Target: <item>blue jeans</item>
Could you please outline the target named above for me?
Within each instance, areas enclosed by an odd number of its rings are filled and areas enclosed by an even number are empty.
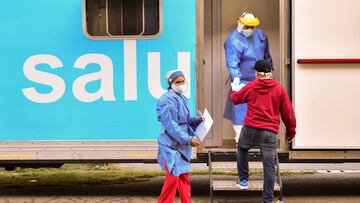
[[[260,147],[263,165],[264,180],[263,191],[263,200],[265,203],[272,202],[273,198],[275,179],[276,175],[275,164],[277,141],[277,136],[274,132],[266,130],[255,128],[248,127],[244,126],[241,132],[238,143],[237,158],[237,166],[238,170],[239,180],[248,180],[249,176],[248,157],[248,150],[256,146]]]

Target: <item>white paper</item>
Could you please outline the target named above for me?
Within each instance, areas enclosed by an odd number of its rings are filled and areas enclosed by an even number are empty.
[[[207,134],[211,128],[213,124],[213,120],[210,114],[206,108],[205,109],[203,114],[204,120],[204,121],[199,124],[195,132],[197,136],[200,140],[202,142]]]

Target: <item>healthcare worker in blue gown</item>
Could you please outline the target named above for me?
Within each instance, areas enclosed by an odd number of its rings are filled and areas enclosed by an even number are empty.
[[[243,13],[237,20],[238,27],[229,36],[224,44],[227,66],[232,82],[238,84],[246,84],[255,79],[255,72],[253,68],[257,60],[266,60],[272,64],[272,59],[269,52],[269,46],[267,37],[263,31],[257,27],[261,21],[251,13]],[[230,100],[229,96],[228,96],[224,113],[224,118],[231,120],[235,131],[235,142],[238,143],[239,136],[244,123],[244,119],[247,109],[247,104],[234,105]]]
[[[196,137],[195,130],[196,128],[203,120],[202,116],[192,117],[190,111],[187,100],[184,94],[187,90],[188,84],[185,79],[183,72],[179,70],[174,70],[167,73],[166,79],[169,86],[167,92],[162,95],[157,104],[157,116],[162,126],[161,132],[158,139],[158,162],[162,169],[166,171],[165,181],[158,202],[161,203],[173,203],[178,189],[180,197],[182,203],[187,203],[191,202],[190,183],[189,173],[191,170],[191,163],[190,163],[192,148],[199,146],[200,142]]]

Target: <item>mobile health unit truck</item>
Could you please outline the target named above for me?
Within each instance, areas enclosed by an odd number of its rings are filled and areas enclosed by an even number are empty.
[[[289,146],[285,141],[284,128],[279,134],[279,152],[286,161],[360,161],[360,138],[357,127],[360,115],[359,97],[360,61],[360,6],[358,0],[316,0],[251,0],[96,0],[16,0],[2,2],[1,10],[0,55],[0,86],[2,91],[0,121],[0,165],[10,167],[27,164],[61,164],[67,162],[139,162],[156,160],[157,147],[156,142],[160,129],[160,123],[156,120],[156,101],[167,89],[165,74],[168,70],[179,68],[184,71],[190,84],[187,94],[192,112],[208,108],[214,120],[214,124],[202,147],[194,151],[194,158],[205,162],[209,150],[217,150],[228,156],[230,152],[235,152],[234,133],[230,122],[222,118],[229,86],[224,84],[228,77],[224,55],[223,44],[228,35],[236,26],[236,18],[244,11],[252,12],[260,18],[260,27],[268,36],[275,69],[275,78],[287,88],[296,112],[298,126],[296,140]]]

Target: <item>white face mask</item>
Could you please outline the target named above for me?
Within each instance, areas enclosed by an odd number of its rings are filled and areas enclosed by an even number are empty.
[[[188,83],[183,83],[185,84],[178,85],[172,84],[171,87],[174,91],[178,93],[183,94],[187,91]]]
[[[247,30],[242,30],[242,32],[241,32],[245,37],[249,37],[253,35],[254,29],[245,29]]]
[[[254,30],[255,29],[251,28],[244,29],[245,25],[241,23],[238,23],[237,31],[242,34],[246,37],[248,37],[252,36],[252,35],[254,31]]]

